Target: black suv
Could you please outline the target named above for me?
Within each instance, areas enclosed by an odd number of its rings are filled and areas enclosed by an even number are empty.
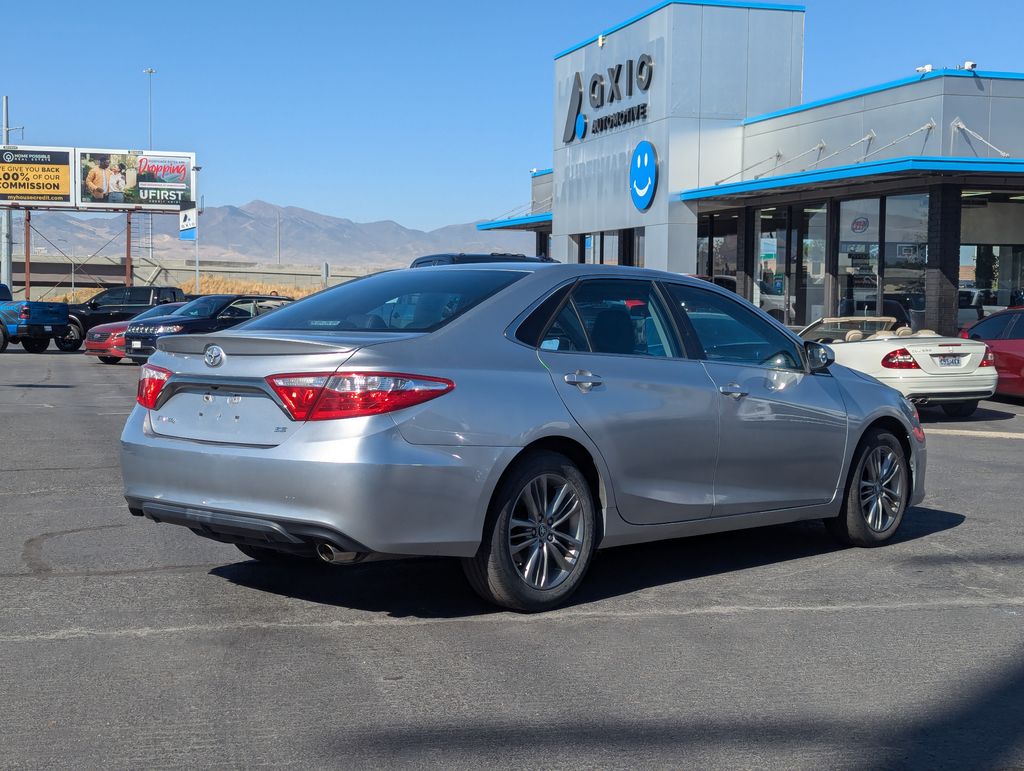
[[[461,264],[519,262],[556,262],[550,257],[528,257],[522,254],[502,253],[479,254],[467,253],[443,253],[418,257],[412,261],[410,268],[416,268],[440,265]]]
[[[65,351],[74,351],[81,347],[86,334],[92,327],[102,324],[127,320],[153,306],[173,302],[181,302],[187,299],[183,291],[179,287],[135,286],[131,287],[114,287],[103,291],[83,303],[69,305],[70,332],[67,337],[55,341],[59,349]]]

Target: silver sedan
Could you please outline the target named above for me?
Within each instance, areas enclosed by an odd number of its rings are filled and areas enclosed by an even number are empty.
[[[909,507],[923,498],[926,442],[914,407],[887,385],[833,363],[830,348],[803,340],[737,296],[703,281],[655,271],[587,265],[518,264],[443,267],[380,273],[328,290],[217,335],[165,337],[139,377],[138,403],[124,427],[121,458],[128,506],[134,515],[188,527],[199,535],[233,544],[257,560],[345,564],[406,554],[461,557],[469,582],[486,600],[520,611],[541,611],[564,602],[580,584],[598,548],[817,518],[844,544],[876,546],[892,538]]]

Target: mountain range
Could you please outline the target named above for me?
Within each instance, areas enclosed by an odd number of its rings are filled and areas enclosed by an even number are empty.
[[[534,255],[536,242],[532,233],[509,231],[478,231],[473,223],[456,224],[429,231],[411,229],[389,220],[363,223],[289,206],[282,207],[256,200],[241,206],[206,207],[199,221],[201,260],[225,260],[274,265],[278,260],[277,243],[280,226],[280,261],[284,264],[329,264],[364,269],[407,265],[416,256],[442,252],[511,252]],[[32,215],[34,252],[56,253],[56,249],[82,257],[96,253],[114,258],[124,255],[126,219],[123,215],[83,216],[59,212],[37,212]],[[153,259],[192,259],[195,244],[178,240],[178,217],[172,214],[153,216]],[[136,258],[148,256],[149,216],[133,215],[133,253]],[[20,223],[16,223],[14,233],[21,235]]]

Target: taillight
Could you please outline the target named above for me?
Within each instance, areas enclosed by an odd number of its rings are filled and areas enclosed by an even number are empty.
[[[148,409],[155,409],[157,399],[168,379],[173,373],[169,370],[146,363],[142,366],[138,382],[137,401],[140,405]]]
[[[431,400],[452,390],[455,384],[447,379],[395,373],[349,372],[345,373],[304,373],[284,374],[267,377],[267,382],[279,397],[294,420],[325,420],[374,415],[402,409]]]
[[[30,319],[31,315],[30,307],[26,304],[21,307],[19,314],[19,319],[25,320]]]
[[[888,353],[881,361],[882,367],[892,369],[920,369],[919,365],[907,349],[901,348]]]
[[[960,330],[958,336],[961,338],[965,339],[969,339],[969,333],[967,328],[965,327]]]
[[[986,345],[986,350],[978,366],[981,367],[994,367],[996,362],[993,352]]]

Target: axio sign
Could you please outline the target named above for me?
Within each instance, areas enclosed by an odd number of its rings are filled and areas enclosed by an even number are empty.
[[[590,107],[595,111],[609,109],[634,95],[634,90],[645,95],[653,79],[654,63],[651,55],[643,54],[635,60],[631,59],[607,68],[607,73],[594,73],[590,76],[587,92]],[[583,111],[584,90],[582,72],[576,72],[573,80],[563,136],[563,142],[567,144],[575,140],[583,140],[588,134],[597,135],[612,129],[638,122],[647,119],[647,103],[640,103],[608,114],[597,116],[590,120]]]

